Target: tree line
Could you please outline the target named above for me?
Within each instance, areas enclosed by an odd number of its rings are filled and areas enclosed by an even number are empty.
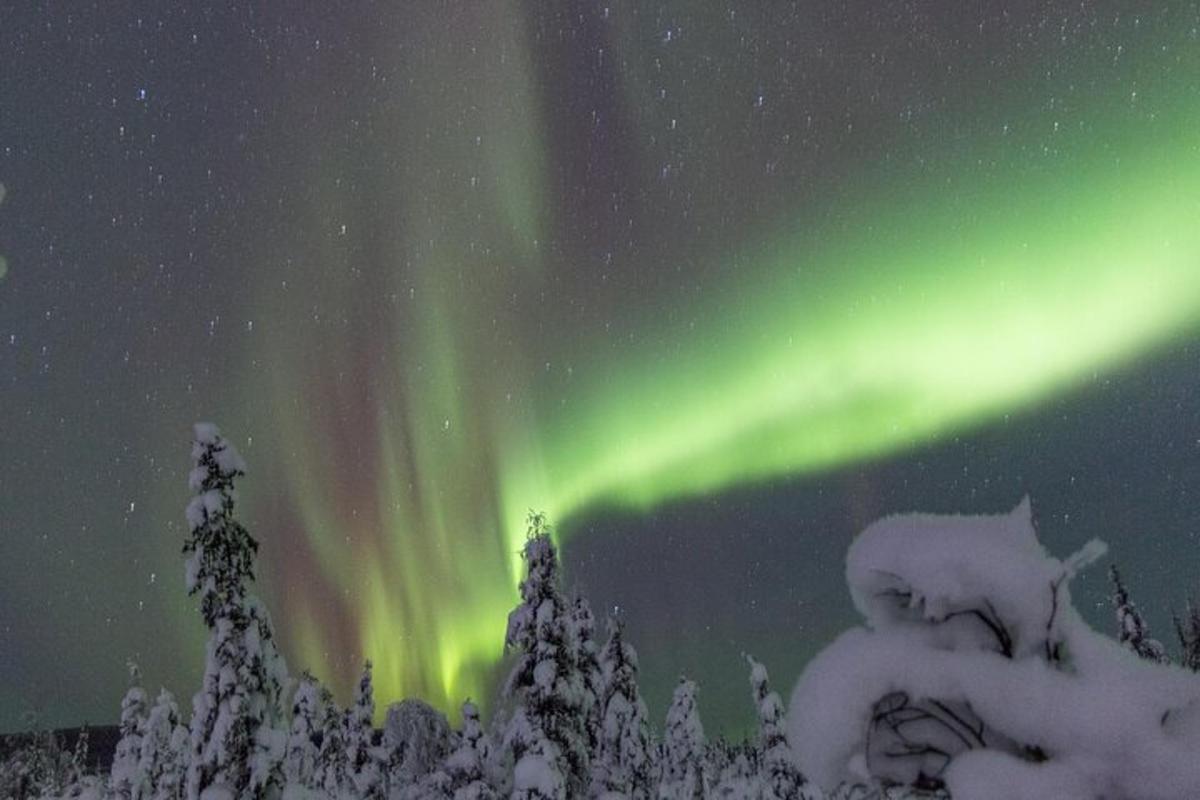
[[[50,734],[35,735],[0,764],[0,798],[84,797],[108,800],[315,800],[321,798],[379,800],[618,800],[681,800],[695,798],[744,798],[748,800],[816,800],[827,797],[799,772],[787,738],[783,704],[763,664],[748,656],[751,696],[759,721],[756,735],[740,743],[705,737],[695,682],[683,677],[676,686],[660,738],[652,728],[638,686],[638,659],[619,618],[609,618],[603,643],[587,599],[564,590],[558,554],[545,515],[531,512],[523,552],[525,571],[516,606],[509,615],[504,644],[514,663],[502,689],[501,709],[486,726],[475,703],[463,701],[460,728],[452,731],[444,716],[417,699],[390,706],[383,731],[376,731],[371,662],[365,663],[350,705],[343,709],[314,675],[289,676],[267,608],[251,592],[259,543],[236,518],[236,482],[247,470],[237,450],[210,424],[195,426],[184,554],[187,592],[195,598],[208,633],[203,680],[187,716],[165,688],[151,702],[136,665],[129,664],[130,685],[120,706],[120,736],[108,773],[88,774],[86,735],[69,752]],[[1140,658],[1167,664],[1165,647],[1152,637],[1114,566],[1110,570],[1119,641]],[[1191,604],[1176,621],[1183,667],[1200,671],[1200,610]],[[830,796],[839,800],[946,796],[934,787],[845,787]]]

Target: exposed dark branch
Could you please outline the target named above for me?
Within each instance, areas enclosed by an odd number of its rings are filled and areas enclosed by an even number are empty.
[[[954,711],[939,700],[931,700],[931,704],[973,736],[976,741],[974,746],[981,747],[987,746],[983,738],[984,725],[980,719],[979,724],[978,731]]]
[[[949,613],[939,621],[943,622],[959,616],[973,616],[982,621],[995,637],[1000,653],[1007,658],[1013,658],[1013,646],[1011,636],[1001,621],[990,601],[985,601],[988,614],[979,609],[965,609]],[[988,616],[989,612],[992,616]]]
[[[1051,583],[1051,612],[1046,623],[1045,655],[1048,662],[1052,664],[1058,664],[1061,660],[1061,643],[1054,640],[1052,633],[1059,606],[1059,588],[1068,575],[1064,573]]]

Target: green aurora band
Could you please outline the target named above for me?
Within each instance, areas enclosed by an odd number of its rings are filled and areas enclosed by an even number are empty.
[[[354,668],[331,655],[346,652],[373,658],[379,698],[420,696],[448,710],[466,697],[488,698],[518,580],[526,512],[544,509],[568,536],[572,520],[607,507],[648,509],[665,502],[894,454],[966,431],[1072,388],[1196,330],[1200,313],[1200,102],[1165,78],[1140,89],[1151,114],[1111,114],[1125,99],[1099,96],[1080,130],[1051,133],[1030,123],[1001,145],[967,147],[922,172],[895,167],[864,170],[832,197],[820,223],[800,213],[718,257],[747,266],[698,300],[681,299],[648,334],[616,349],[584,337],[558,337],[538,324],[541,290],[556,265],[546,249],[547,166],[532,48],[514,5],[455,10],[454,29],[484,31],[468,59],[452,48],[418,47],[417,77],[403,104],[375,120],[402,152],[421,153],[377,180],[370,207],[330,176],[353,167],[324,162],[314,180],[314,228],[349,219],[347,235],[328,237],[296,280],[311,287],[305,298],[339,295],[363,317],[339,324],[347,335],[315,341],[285,327],[262,344],[278,440],[289,446],[273,466],[284,490],[255,509],[288,507],[308,549],[286,554],[281,577],[266,576],[294,662],[345,684]],[[438,86],[466,85],[484,138],[429,136],[455,127]],[[391,270],[351,283],[365,238]],[[631,97],[649,83],[631,54],[621,76]],[[1194,43],[1186,56],[1171,53],[1173,74],[1198,74]],[[570,380],[547,365],[565,352],[570,356]],[[1036,154],[1057,134],[1058,157],[1039,161]],[[314,591],[286,592],[298,580]]]

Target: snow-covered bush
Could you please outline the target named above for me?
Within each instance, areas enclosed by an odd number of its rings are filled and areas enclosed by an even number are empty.
[[[1194,672],[1200,672],[1200,606],[1190,599],[1182,616],[1178,614],[1174,614],[1174,622],[1180,647],[1180,665]]]
[[[957,800],[1138,798],[1142,800],[1173,800],[1200,795],[1200,680],[1190,673],[1144,660],[1087,627],[1070,603],[1068,580],[1105,550],[1094,540],[1065,562],[1049,556],[1038,542],[1027,499],[1009,514],[994,516],[895,515],[870,525],[850,546],[846,575],[854,602],[867,624],[845,633],[808,664],[793,694],[789,714],[789,740],[804,773],[829,791],[844,783],[877,786],[900,784],[932,790],[945,786]]]
[[[1149,636],[1147,625],[1132,600],[1116,566],[1110,564],[1109,577],[1113,587],[1113,593],[1111,599],[1116,615],[1118,627],[1118,641],[1140,657],[1158,663],[1167,663],[1169,659],[1161,642]]]

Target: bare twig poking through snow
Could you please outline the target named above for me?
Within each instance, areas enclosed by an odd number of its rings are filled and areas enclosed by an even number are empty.
[[[1146,622],[1129,596],[1129,592],[1121,578],[1121,573],[1117,571],[1116,563],[1109,566],[1109,580],[1112,584],[1112,606],[1117,612],[1117,641],[1136,653],[1141,658],[1158,663],[1168,662],[1163,644],[1151,638],[1146,626]]]

